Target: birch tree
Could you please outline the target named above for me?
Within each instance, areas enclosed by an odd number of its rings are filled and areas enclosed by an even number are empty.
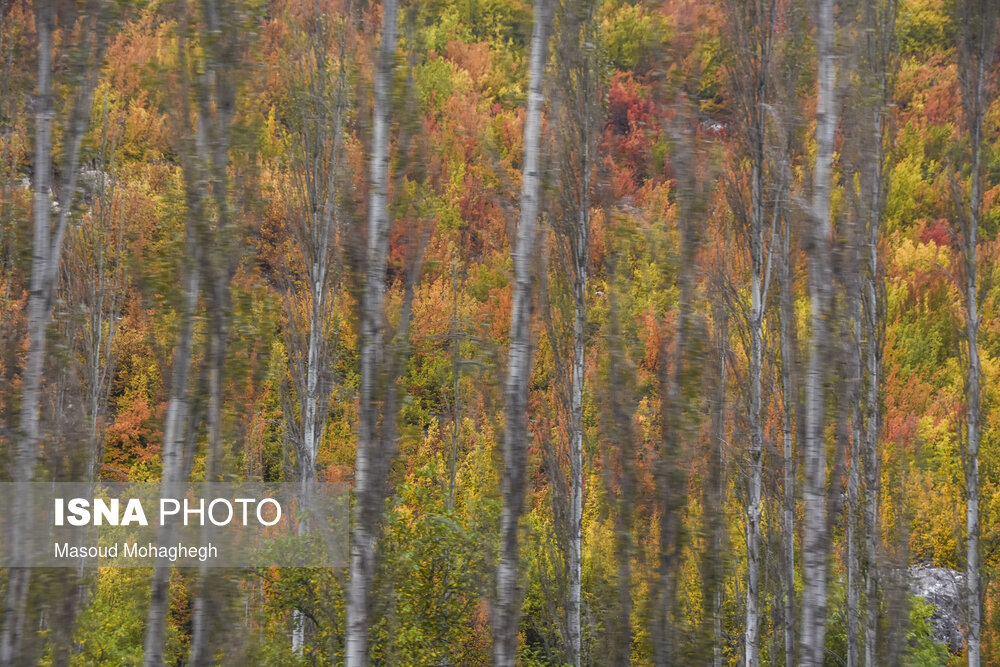
[[[888,122],[887,108],[891,100],[895,46],[896,1],[867,0],[860,8],[859,27],[856,37],[857,83],[851,98],[855,120],[846,151],[850,155],[847,182],[851,184],[848,193],[852,203],[854,267],[850,298],[855,324],[854,333],[858,382],[854,412],[849,493],[849,595],[848,664],[875,665],[880,603],[879,578],[879,538],[878,512],[881,460],[878,444],[881,430],[881,371],[885,326],[879,242],[887,188],[886,149]],[[864,593],[864,609],[859,608],[862,589]]]
[[[229,284],[234,266],[224,241],[230,223],[227,174],[231,125],[235,110],[235,87],[232,70],[240,41],[236,7],[220,0],[205,0],[198,19],[189,13],[186,4],[182,4],[182,19],[178,35],[178,66],[180,70],[180,112],[177,119],[185,194],[185,246],[181,269],[180,328],[175,346],[163,432],[161,489],[164,496],[175,498],[190,470],[193,457],[193,445],[200,414],[192,409],[190,378],[198,305],[203,289],[209,308],[209,350],[203,372],[209,392],[209,461],[218,459],[221,443],[222,384],[226,342]],[[144,639],[144,663],[150,667],[162,664],[166,633],[166,618],[170,603],[169,586],[171,567],[165,559],[154,567],[151,596]],[[192,662],[198,665],[210,660],[207,629],[210,619],[203,590],[199,588],[193,616]],[[196,31],[198,48],[188,47],[188,33]],[[169,527],[158,532],[159,543],[169,542]]]
[[[803,540],[803,587],[800,664],[809,667],[820,667],[824,661],[827,600],[828,540],[826,495],[827,469],[824,435],[825,430],[827,365],[831,352],[829,317],[832,297],[832,241],[831,196],[834,142],[837,122],[835,91],[836,81],[834,0],[819,0],[816,6],[817,97],[815,138],[817,147],[813,173],[813,186],[810,220],[812,232],[808,242],[810,317],[812,329],[809,345],[809,359],[805,390],[805,453],[806,471],[804,492],[805,508]]]
[[[851,427],[847,487],[848,505],[847,528],[845,537],[847,554],[847,611],[846,615],[847,631],[847,667],[858,667],[859,654],[860,557],[859,552],[858,517],[861,471],[861,443],[863,435],[861,357],[862,353],[861,324],[862,310],[860,269],[861,265],[860,251],[863,222],[857,215],[850,215],[847,268],[848,274],[845,287],[850,334],[847,344],[850,348],[845,365],[848,376]]]
[[[722,604],[725,585],[725,566],[724,551],[727,538],[725,510],[726,486],[725,456],[727,415],[728,411],[727,388],[729,345],[729,318],[723,294],[729,242],[727,237],[724,241],[718,258],[720,274],[714,281],[716,294],[712,301],[712,316],[714,327],[714,355],[711,410],[711,444],[707,474],[703,491],[707,530],[707,542],[710,546],[705,554],[707,575],[704,583],[706,617],[711,623],[712,651],[712,667],[721,667],[723,663],[723,617]]]
[[[759,664],[760,555],[763,471],[763,431],[762,398],[763,325],[770,279],[770,254],[767,232],[765,199],[767,195],[766,132],[766,107],[771,97],[770,73],[775,5],[774,0],[732,2],[729,11],[731,26],[730,33],[734,51],[729,64],[742,133],[746,144],[739,157],[749,162],[750,176],[749,207],[740,188],[730,194],[731,205],[747,242],[751,267],[749,308],[743,308],[749,343],[748,399],[750,440],[749,463],[750,475],[748,493],[746,533],[747,545],[747,577],[744,645],[744,665],[755,667]],[[771,229],[776,230],[777,206],[772,206],[773,218]]]
[[[979,457],[981,414],[981,370],[978,339],[982,296],[978,278],[978,237],[983,205],[983,160],[984,122],[990,103],[991,83],[1000,5],[996,0],[961,0],[956,7],[960,27],[957,54],[962,106],[969,149],[970,180],[968,204],[960,205],[965,196],[959,197],[958,216],[963,282],[962,288],[967,352],[965,472],[966,490],[966,551],[967,625],[966,638],[968,665],[978,667],[981,661],[980,639],[982,620],[982,590],[980,566]]]
[[[199,124],[204,120],[208,139],[207,152],[201,160],[207,182],[209,208],[203,231],[202,242],[206,247],[201,264],[204,274],[205,300],[208,313],[208,398],[206,414],[208,445],[205,460],[205,480],[211,482],[219,481],[223,473],[223,415],[225,396],[225,374],[232,303],[231,283],[239,261],[233,221],[234,213],[229,190],[230,135],[236,110],[237,69],[246,39],[242,17],[243,9],[239,4],[228,0],[204,0],[203,9],[202,57],[208,77],[202,77],[196,90],[199,108]],[[196,666],[213,664],[225,609],[220,605],[218,588],[223,582],[210,576],[207,566],[202,566],[199,573],[192,613],[191,664]]]
[[[362,667],[368,664],[368,633],[371,620],[371,589],[375,571],[375,547],[377,524],[383,511],[385,478],[391,453],[386,450],[385,431],[390,425],[379,424],[378,389],[383,362],[385,278],[391,220],[388,206],[391,93],[397,37],[397,20],[398,2],[387,0],[382,6],[382,31],[374,82],[373,133],[369,167],[368,231],[364,290],[361,306],[361,380],[358,439],[355,472],[355,497],[347,606],[347,629],[345,641],[345,662],[350,667]],[[394,438],[393,428],[387,437]]]
[[[783,644],[786,667],[793,667],[795,656],[795,625],[794,621],[795,593],[795,556],[796,462],[793,450],[794,431],[793,419],[802,412],[798,410],[798,388],[794,380],[794,371],[797,359],[795,352],[796,345],[793,337],[794,323],[791,260],[791,227],[786,208],[783,215],[784,221],[781,241],[779,313],[781,372],[783,466],[782,475],[782,524],[783,544],[782,567],[783,609]]]
[[[591,189],[597,154],[597,123],[600,111],[595,3],[564,3],[560,13],[560,28],[555,47],[556,92],[553,97],[554,152],[559,166],[557,208],[552,212],[560,264],[570,283],[573,304],[572,357],[568,392],[569,422],[570,498],[566,566],[568,575],[567,634],[570,663],[579,667],[582,657],[581,625],[582,526],[584,470],[583,433],[583,401],[584,395],[588,268],[590,257]]]
[[[56,31],[56,3],[51,0],[40,0],[34,4],[38,49],[35,112],[32,255],[28,312],[28,347],[22,378],[20,417],[12,478],[23,481],[33,481],[40,454],[42,434],[40,410],[47,356],[46,333],[52,317],[65,240],[76,196],[82,142],[89,125],[94,91],[107,44],[108,10],[96,1],[90,3],[77,15],[70,13],[60,17],[65,25],[78,22],[80,28],[74,41],[71,30],[60,31],[61,42],[73,51],[70,111],[59,138],[63,150],[58,166],[63,178],[61,185],[54,180],[53,144],[56,139],[57,94],[53,56]],[[9,573],[2,628],[0,632],[0,665],[13,665],[20,661],[20,649],[25,627],[30,569],[13,567]],[[17,551],[24,542],[22,531],[31,499],[26,493],[20,493],[13,514],[11,541]]]
[[[782,538],[781,573],[784,660],[787,667],[795,665],[795,532],[797,461],[795,442],[804,442],[804,420],[799,378],[799,353],[794,308],[794,221],[789,194],[792,183],[792,159],[802,134],[797,91],[801,67],[797,57],[803,41],[805,10],[793,8],[783,16],[788,28],[783,39],[776,43],[775,84],[777,88],[772,121],[775,134],[773,163],[783,187],[778,193],[775,204],[780,225],[779,247],[773,250],[777,260],[777,278],[779,282],[778,313],[782,425]]]
[[[506,423],[503,446],[504,469],[502,484],[503,503],[500,552],[497,574],[497,596],[493,612],[494,662],[499,667],[508,667],[515,664],[517,657],[517,642],[521,596],[518,584],[519,543],[518,535],[526,488],[527,456],[529,434],[527,419],[528,389],[531,371],[531,313],[534,294],[533,269],[540,190],[540,143],[544,69],[547,59],[550,0],[534,0],[534,21],[530,52],[528,102],[524,128],[524,150],[520,204],[520,217],[514,251],[514,278],[507,374],[504,393]]]
[[[868,196],[863,276],[863,309],[862,322],[865,340],[865,364],[867,376],[863,459],[865,555],[864,583],[866,606],[865,617],[864,664],[868,667],[876,665],[877,633],[879,625],[880,593],[879,577],[880,527],[878,522],[881,469],[881,455],[879,445],[883,422],[882,405],[882,364],[885,339],[885,301],[882,263],[879,252],[879,245],[888,189],[888,172],[885,146],[889,127],[888,110],[892,98],[897,0],[865,3],[865,25],[875,29],[866,31],[867,73],[871,78],[874,102],[868,114],[871,123],[868,127],[871,137],[866,183]]]
[[[651,631],[654,639],[654,662],[659,666],[672,664],[677,660],[675,610],[678,575],[682,555],[681,542],[688,475],[683,467],[689,427],[685,382],[691,366],[690,349],[697,334],[695,327],[696,307],[696,254],[700,241],[697,221],[703,212],[702,178],[698,173],[696,125],[690,103],[683,93],[670,128],[672,142],[671,165],[674,170],[677,213],[677,288],[676,321],[672,350],[668,349],[666,335],[660,343],[658,370],[660,429],[660,440],[656,466],[657,508],[660,514],[659,552],[654,592],[655,600]]]
[[[633,555],[632,520],[636,491],[636,475],[635,466],[636,436],[633,421],[636,408],[635,389],[635,370],[626,353],[622,330],[618,292],[622,288],[614,277],[608,293],[609,316],[606,398],[602,403],[602,430],[606,444],[602,449],[602,471],[607,492],[614,499],[615,551],[617,567],[618,612],[612,638],[614,649],[607,663],[621,667],[631,665],[632,626],[631,619],[633,604],[631,589],[633,579],[631,561]],[[618,261],[612,258],[607,267],[607,275],[614,276]]]
[[[105,420],[117,364],[115,344],[123,314],[129,280],[126,269],[128,259],[125,235],[125,199],[120,192],[117,152],[120,129],[112,127],[115,122],[109,117],[105,100],[101,131],[101,145],[96,169],[83,171],[85,200],[90,209],[89,214],[69,232],[62,272],[67,301],[80,316],[76,334],[64,335],[64,340],[78,348],[81,361],[77,369],[78,383],[84,393],[79,412],[86,433],[86,446],[78,453],[83,463],[82,477],[92,486],[97,482],[103,460]],[[77,570],[75,594],[64,595],[63,616],[58,623],[53,664],[68,665],[75,621],[79,612],[86,606],[96,577],[86,571],[82,560]],[[71,404],[76,400],[69,391]]]
[[[295,264],[291,267],[286,296],[287,328],[285,336],[296,405],[291,405],[291,396],[286,396],[285,417],[288,431],[295,446],[303,497],[307,498],[315,478],[319,445],[323,437],[333,385],[334,340],[333,305],[339,278],[342,249],[343,210],[339,200],[343,137],[343,119],[346,103],[346,47],[349,6],[341,17],[323,15],[324,9],[317,3],[314,7],[303,52],[299,54],[294,75],[300,79],[292,146],[290,225],[295,243]],[[298,655],[305,643],[305,617],[296,609],[293,615],[292,649]],[[341,27],[338,37],[338,62],[331,59],[333,24],[339,20]]]
[[[68,299],[77,304],[84,317],[79,343],[83,361],[80,381],[85,390],[84,418],[88,432],[89,446],[86,465],[88,481],[96,481],[102,458],[102,422],[107,412],[107,403],[115,370],[116,354],[113,346],[124,306],[128,281],[124,216],[126,205],[119,183],[117,149],[121,129],[112,127],[116,121],[109,116],[105,99],[100,138],[101,146],[96,168],[82,172],[88,182],[83,189],[89,194],[91,211],[90,216],[69,232],[63,271]]]

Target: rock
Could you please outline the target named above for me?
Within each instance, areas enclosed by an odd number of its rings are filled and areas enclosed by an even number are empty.
[[[78,181],[78,186],[82,193],[83,198],[85,202],[90,202],[101,195],[104,189],[111,186],[111,176],[102,170],[96,169],[82,169],[79,174]]]
[[[962,628],[964,621],[964,574],[955,570],[919,565],[910,567],[908,571],[909,591],[915,596],[920,597],[934,605],[935,610],[930,618],[930,625],[935,640],[945,646],[954,654],[960,653],[964,647],[964,639]]]

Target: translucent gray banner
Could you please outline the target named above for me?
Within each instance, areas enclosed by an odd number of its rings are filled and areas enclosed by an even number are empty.
[[[0,483],[0,567],[145,567],[162,564],[180,567],[343,567],[348,561],[349,490],[347,485],[315,482],[310,484],[216,483],[183,484],[167,494],[160,484],[89,483]]]

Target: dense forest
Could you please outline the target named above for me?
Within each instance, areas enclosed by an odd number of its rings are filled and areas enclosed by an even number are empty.
[[[1,665],[802,665],[1000,665],[1000,205],[999,0],[0,0],[0,481],[185,481],[345,482],[351,485],[350,558],[343,568],[9,568],[0,572]],[[940,581],[933,596],[918,583]]]

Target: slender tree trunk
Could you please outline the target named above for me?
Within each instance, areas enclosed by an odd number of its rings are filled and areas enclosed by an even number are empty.
[[[978,273],[978,231],[982,210],[982,149],[984,120],[988,109],[1000,3],[995,0],[965,0],[958,4],[961,33],[958,48],[958,71],[971,154],[971,187],[967,213],[959,214],[962,222],[961,238],[964,267],[964,292],[968,361],[966,385],[967,410],[965,468],[967,501],[966,516],[966,574],[968,621],[966,640],[969,667],[978,667],[981,661],[982,588],[980,567],[979,462],[981,403],[980,389],[981,373],[978,345],[978,335],[980,323]]]
[[[451,279],[452,296],[451,341],[451,368],[453,376],[451,415],[451,447],[449,467],[449,479],[447,509],[450,514],[454,508],[455,492],[461,408],[460,384],[461,376],[460,349],[459,343],[458,294],[456,276],[456,267],[453,265]]]
[[[105,43],[100,17],[92,16],[84,18],[79,56],[83,63],[63,141],[64,152],[61,166],[65,179],[61,193],[56,199],[59,205],[54,227],[52,218],[53,126],[55,107],[53,84],[53,34],[55,27],[55,3],[50,0],[35,2],[35,25],[38,39],[37,96],[35,119],[34,191],[33,212],[34,223],[32,263],[28,304],[28,352],[22,377],[20,420],[13,478],[22,481],[32,481],[38,460],[41,435],[40,422],[40,407],[46,352],[46,332],[51,319],[67,227],[75,196],[81,146],[90,118],[93,93]],[[24,634],[31,571],[25,568],[10,568],[3,625],[0,631],[0,666],[17,664]],[[15,546],[15,558],[20,558],[20,545],[24,543],[23,528],[31,502],[29,492],[19,493],[12,512],[14,519],[9,539]]]
[[[869,212],[866,208],[869,184],[868,180],[874,172],[870,159],[871,149],[865,145],[870,138],[865,131],[866,109],[862,102],[858,124],[863,130],[852,137],[861,141],[854,151],[850,150],[851,143],[846,144],[845,182],[861,184],[858,189],[849,188],[847,194],[851,203],[846,220],[846,240],[842,254],[845,318],[850,324],[843,331],[845,386],[848,395],[840,398],[850,413],[849,452],[847,466],[846,567],[847,575],[846,610],[847,667],[858,667],[862,640],[860,635],[862,567],[860,552],[864,527],[859,521],[865,412],[863,408],[864,392],[864,340],[862,336],[866,230]],[[866,72],[857,70],[858,79],[864,81]],[[867,88],[862,82],[860,89],[865,96]]]
[[[163,470],[161,486],[164,497],[175,497],[184,478],[184,450],[187,439],[185,429],[189,414],[189,380],[193,347],[195,312],[197,308],[201,273],[198,267],[200,254],[197,247],[197,234],[192,216],[198,214],[188,211],[187,236],[183,279],[183,298],[180,335],[174,351],[170,391],[164,424],[162,455]],[[169,596],[170,564],[165,560],[154,567],[150,605],[148,610],[144,642],[144,664],[148,667],[158,667],[163,664],[163,651],[166,634],[166,618],[170,600]],[[158,532],[161,543],[169,543],[169,531],[161,528]]]
[[[209,393],[207,418],[208,436],[208,451],[206,455],[206,482],[217,482],[222,456],[222,418],[223,384],[227,336],[226,307],[224,303],[218,303],[218,294],[210,302],[210,335],[208,361],[208,383]],[[190,654],[190,666],[201,667],[215,663],[212,626],[218,623],[218,617],[222,610],[217,607],[216,582],[212,579],[207,565],[202,565],[199,569],[196,595],[192,610],[192,634]],[[202,531],[204,543],[208,543],[210,530],[206,526]],[[215,290],[229,292],[218,284]]]
[[[800,664],[804,667],[821,667],[824,661],[827,597],[827,569],[828,549],[826,489],[827,473],[824,437],[827,360],[831,352],[829,324],[832,273],[830,263],[832,230],[830,207],[834,138],[837,124],[835,94],[836,80],[834,46],[834,0],[820,0],[817,4],[817,21],[818,85],[816,133],[817,153],[813,174],[812,233],[809,248],[810,264],[809,285],[812,330],[809,366],[806,381],[806,454],[805,517],[803,555],[804,591],[802,609]]]
[[[516,663],[518,652],[517,642],[521,597],[517,581],[519,553],[518,530],[524,502],[529,434],[527,420],[528,387],[531,373],[531,337],[530,326],[533,294],[532,263],[534,256],[541,179],[539,169],[541,118],[544,97],[542,86],[548,47],[549,0],[535,0],[530,63],[528,104],[524,129],[524,153],[519,223],[514,253],[514,281],[505,401],[506,425],[503,444],[504,462],[500,558],[497,571],[497,596],[493,616],[494,642],[494,660],[496,667],[510,667]]]
[[[760,551],[763,437],[762,414],[762,392],[761,375],[763,352],[762,328],[766,293],[763,284],[763,236],[762,175],[763,165],[758,162],[754,165],[752,181],[751,260],[752,265],[750,323],[751,347],[749,375],[750,409],[750,477],[749,500],[747,511],[747,557],[748,565],[745,640],[745,666],[756,667],[759,663],[759,641]]]
[[[677,149],[674,155],[674,167],[678,177],[678,220],[680,257],[676,331],[673,354],[668,354],[665,342],[661,344],[659,373],[661,428],[661,450],[657,463],[657,487],[660,515],[660,538],[652,631],[654,635],[654,661],[657,666],[671,665],[676,661],[677,634],[673,619],[677,586],[677,573],[681,555],[682,513],[687,477],[680,463],[683,459],[684,375],[686,371],[695,288],[695,251],[697,243],[697,231],[695,221],[695,203],[698,197],[694,137],[691,128],[675,126],[674,130]],[[680,123],[690,123],[686,109],[677,114],[686,116]]]
[[[236,268],[229,236],[231,221],[228,190],[229,134],[235,102],[227,68],[234,64],[225,51],[214,48],[206,51],[207,66],[213,73],[211,84],[216,107],[212,122],[212,137],[210,147],[211,187],[216,217],[214,230],[207,226],[204,231],[209,252],[203,266],[207,276],[209,323],[208,386],[209,390],[207,419],[208,437],[208,450],[206,458],[206,481],[215,483],[222,472],[224,379],[229,327],[232,277]],[[219,625],[223,610],[218,605],[219,583],[210,578],[207,566],[200,568],[197,595],[194,602],[191,664],[197,667],[214,662],[212,625]],[[223,31],[223,12],[230,8],[219,7],[215,0],[206,0],[206,23],[210,36]],[[208,119],[207,97],[202,99],[202,117]],[[230,37],[232,26],[226,24]]]
[[[185,251],[182,282],[183,290],[180,334],[174,350],[169,398],[164,423],[161,492],[165,497],[177,497],[186,475],[185,464],[190,416],[190,376],[194,339],[194,327],[201,282],[199,239],[200,221],[204,211],[204,193],[197,182],[189,182]],[[165,558],[154,566],[151,595],[144,640],[144,664],[148,667],[158,667],[163,664],[163,652],[166,636],[166,618],[170,602],[169,587],[171,567]],[[162,545],[170,542],[170,527],[161,527],[158,531],[158,540]]]
[[[977,667],[980,663],[980,639],[982,608],[979,555],[979,461],[980,379],[981,373],[978,346],[979,319],[977,273],[977,238],[979,191],[979,156],[978,135],[973,146],[973,168],[972,203],[966,245],[966,283],[965,287],[966,325],[966,337],[968,349],[967,388],[967,449],[966,476],[967,498],[966,526],[967,532],[967,568],[968,608],[969,620],[966,640],[969,667]]]
[[[878,523],[881,465],[878,443],[881,430],[881,364],[884,341],[884,319],[878,248],[885,197],[885,161],[886,107],[891,96],[892,67],[895,48],[895,19],[897,8],[896,0],[866,0],[861,10],[861,67],[859,72],[862,130],[859,134],[859,217],[864,223],[856,231],[858,285],[855,289],[858,303],[853,306],[860,328],[856,330],[859,357],[858,416],[860,423],[855,425],[855,438],[863,442],[852,454],[852,466],[859,455],[860,478],[861,492],[855,501],[861,503],[861,534],[853,544],[859,551],[863,549],[858,566],[862,580],[854,584],[864,589],[864,609],[858,611],[863,629],[862,645],[855,663],[863,658],[863,664],[870,667],[876,664],[880,608],[879,563],[880,529]]]
[[[633,422],[635,409],[633,394],[634,383],[628,367],[622,339],[620,316],[617,296],[618,284],[611,284],[608,291],[608,379],[606,399],[603,403],[602,428],[606,444],[602,449],[602,471],[607,491],[614,501],[615,551],[617,566],[618,617],[611,628],[613,652],[607,663],[621,667],[631,665],[632,630],[631,625],[632,601],[631,587],[632,581],[631,563],[632,553],[632,515],[635,481],[634,458],[635,454]],[[615,274],[614,259],[608,262],[606,273],[611,277]]]
[[[980,384],[981,371],[978,346],[979,314],[978,265],[978,228],[982,204],[982,170],[981,157],[982,127],[988,99],[989,77],[993,56],[993,30],[996,26],[996,8],[989,2],[987,7],[978,8],[983,14],[966,17],[975,21],[976,34],[965,48],[976,53],[964,70],[963,82],[968,89],[964,95],[973,101],[966,104],[971,148],[971,188],[969,208],[964,234],[966,337],[968,360],[966,387],[967,394],[966,475],[967,505],[966,518],[967,540],[967,568],[966,577],[968,600],[967,656],[970,667],[978,667],[981,661],[980,644],[982,609],[982,590],[980,578],[979,528],[979,482]]]
[[[585,63],[578,84],[577,94],[579,113],[583,115],[579,120],[579,137],[582,143],[577,201],[577,227],[573,236],[574,246],[573,256],[574,348],[572,376],[571,419],[572,438],[571,451],[571,515],[569,579],[570,596],[568,631],[570,639],[572,661],[575,667],[580,667],[582,660],[581,609],[583,491],[584,481],[583,444],[583,403],[585,376],[585,345],[586,341],[588,268],[590,256],[590,192],[593,163],[592,146],[594,133],[589,98],[596,92],[591,89],[592,72],[589,63]],[[593,39],[587,26],[584,39]],[[588,23],[594,21],[591,14],[587,19]],[[586,60],[590,58],[588,54],[581,57]]]
[[[782,571],[783,589],[783,626],[785,661],[786,667],[793,667],[795,659],[794,619],[795,587],[795,461],[793,453],[793,406],[797,404],[796,389],[793,383],[793,376],[795,360],[791,328],[795,327],[792,299],[790,244],[791,230],[786,216],[784,233],[782,241],[782,255],[779,320],[781,343],[781,368],[783,427],[783,513],[782,526],[784,559]]]
[[[707,487],[705,491],[709,530],[708,577],[706,593],[712,627],[712,667],[723,667],[723,633],[722,600],[724,588],[724,555],[726,521],[724,512],[725,498],[724,454],[726,435],[727,403],[727,355],[729,343],[729,331],[728,314],[719,297],[713,305],[713,316],[716,326],[716,346],[717,372],[715,394],[712,406],[712,444],[709,460]],[[724,263],[720,270],[725,271]]]
[[[200,415],[191,410],[190,377],[194,344],[194,329],[200,293],[206,281],[213,291],[211,322],[209,364],[203,371],[210,389],[209,424],[213,446],[218,446],[221,403],[221,369],[225,332],[220,320],[219,281],[223,279],[213,268],[218,258],[210,255],[216,243],[209,230],[209,204],[213,186],[218,201],[220,230],[225,226],[225,195],[224,177],[227,161],[229,116],[232,112],[231,97],[213,98],[211,87],[222,88],[226,84],[214,42],[206,50],[205,72],[193,88],[189,79],[185,25],[179,32],[179,65],[182,72],[181,112],[183,128],[192,135],[185,138],[182,151],[187,207],[182,283],[183,289],[180,332],[174,351],[171,381],[163,434],[161,492],[164,497],[177,497],[188,474],[194,435]],[[144,664],[149,667],[162,665],[166,634],[166,621],[170,603],[169,587],[171,567],[167,559],[159,559],[154,569],[144,642]],[[200,660],[205,651],[203,602],[196,602],[194,656]],[[206,30],[213,35],[220,31],[218,9],[210,0],[205,6]],[[188,128],[191,111],[190,101],[193,89],[198,100],[196,126]],[[163,525],[157,532],[158,543],[165,544],[171,542],[172,528]],[[190,20],[185,6],[185,21]],[[213,105],[216,118],[213,125]]]
[[[680,399],[680,365],[683,361],[686,342],[685,332],[691,295],[689,280],[682,279],[681,297],[678,306],[678,332],[675,339],[676,351],[672,359],[674,368],[661,371],[661,408],[663,453],[659,462],[661,523],[660,549],[656,588],[656,615],[654,619],[654,656],[656,666],[663,667],[673,664],[676,658],[676,634],[672,618],[676,588],[676,572],[680,554],[679,536],[681,528],[681,496],[683,492],[683,474],[678,470],[681,439],[679,433],[681,412],[677,404]],[[661,351],[665,367],[667,354],[664,346]]]
[[[760,659],[760,593],[763,468],[763,406],[762,393],[763,327],[769,279],[769,259],[765,262],[765,184],[767,132],[765,110],[771,97],[770,71],[775,3],[764,0],[742,0],[731,3],[728,9],[731,25],[729,31],[734,50],[728,67],[745,145],[739,156],[750,164],[750,202],[746,202],[742,189],[731,187],[730,202],[745,233],[751,267],[749,307],[742,310],[749,338],[746,352],[749,362],[746,393],[750,444],[748,455],[749,479],[747,484],[746,527],[747,565],[743,662],[748,667],[758,667]]]
[[[581,246],[575,254],[577,263],[574,290],[574,348],[572,374],[570,467],[571,473],[570,533],[569,546],[569,601],[568,626],[571,660],[575,667],[579,667],[581,660],[581,626],[580,621],[581,599],[582,553],[583,470],[583,397],[584,383],[587,262],[587,235],[583,228],[590,213],[581,210]]]
[[[52,2],[39,2],[36,8],[36,24],[38,35],[38,108],[36,112],[33,209],[34,221],[32,267],[29,302],[28,327],[29,346],[23,381],[20,427],[22,435],[16,461],[16,478],[28,480],[33,479],[39,439],[39,406],[44,362],[46,350],[46,328],[51,317],[51,301],[55,285],[49,282],[51,263],[60,260],[53,253],[51,227],[52,203],[52,155],[54,104],[52,86],[52,59],[54,8]]]
[[[103,169],[114,170],[117,138],[110,138],[106,99],[102,121],[103,134],[100,158],[101,171],[98,187],[99,203],[90,222],[84,221],[68,243],[67,272],[68,291],[78,290],[79,307],[87,312],[87,320],[83,332],[84,381],[86,392],[84,415],[88,428],[84,479],[89,483],[92,496],[103,458],[104,433],[100,427],[102,417],[107,413],[107,401],[114,375],[116,354],[114,347],[121,307],[125,294],[124,253],[124,232],[121,217],[115,213],[116,189],[115,181]],[[82,557],[76,571],[76,589],[74,595],[67,595],[63,604],[64,616],[53,656],[53,665],[68,665],[73,647],[72,635],[79,612],[87,606],[89,595],[96,580],[96,572],[85,567],[86,559]]]
[[[298,205],[293,214],[295,235],[304,270],[308,277],[304,295],[309,305],[305,350],[300,335],[289,336],[288,347],[296,357],[289,370],[295,379],[299,403],[297,414],[289,408],[286,415],[290,432],[295,433],[302,498],[308,498],[315,478],[318,449],[323,436],[332,386],[328,340],[333,298],[330,285],[334,282],[340,243],[340,217],[336,200],[338,171],[341,154],[342,121],[346,92],[346,31],[340,35],[337,86],[333,111],[327,107],[329,71],[327,64],[328,35],[321,22],[318,28],[310,28],[306,60],[316,64],[306,73],[304,87],[311,104],[308,115],[316,118],[301,121],[302,147],[295,165],[299,172]],[[305,615],[298,609],[294,609],[292,619],[291,643],[293,653],[300,656],[305,645]],[[289,329],[296,335],[296,299],[304,296],[291,287],[288,296]],[[300,535],[309,532],[308,522],[299,523]],[[350,5],[344,12],[350,14]]]
[[[879,615],[879,543],[878,502],[880,490],[880,458],[878,443],[881,430],[881,365],[883,340],[880,290],[876,287],[879,277],[878,244],[882,206],[878,204],[869,220],[867,251],[868,268],[865,275],[866,303],[864,321],[866,332],[866,363],[868,380],[865,411],[867,416],[863,460],[865,492],[864,504],[865,554],[866,567],[865,572],[865,667],[876,666],[877,634]],[[880,147],[883,139],[880,130],[878,139]],[[881,194],[881,182],[877,192]]]
[[[52,146],[52,124],[54,113],[52,94],[52,54],[54,10],[53,2],[39,2],[36,6],[36,28],[38,36],[38,98],[35,122],[34,191],[33,213],[34,219],[32,270],[28,308],[28,354],[23,375],[19,439],[15,462],[15,479],[33,480],[39,439],[39,406],[46,345],[46,329],[49,318],[49,293],[53,287],[46,284],[50,251]],[[23,633],[30,573],[28,568],[12,568],[9,573],[2,635],[0,639],[0,665],[15,665]],[[14,508],[14,519],[10,539],[16,550],[25,539],[21,532],[23,523],[27,518],[27,504]]]
[[[355,471],[355,503],[347,603],[347,629],[345,641],[345,660],[348,667],[363,667],[368,664],[368,635],[370,624],[372,584],[376,566],[375,557],[376,532],[384,501],[384,481],[380,472],[387,467],[381,458],[388,454],[380,451],[383,438],[379,437],[377,394],[383,351],[383,310],[390,225],[388,201],[389,145],[393,60],[397,42],[397,0],[387,0],[384,4],[381,42],[374,85],[373,134],[370,173],[366,275],[362,306],[360,419]]]
[[[807,32],[803,16],[807,10],[803,7],[784,14],[789,33],[780,44],[780,76],[775,79],[778,86],[774,127],[778,137],[778,162],[775,166],[782,184],[776,205],[781,219],[779,318],[781,369],[782,432],[782,554],[781,563],[784,660],[786,667],[796,664],[796,591],[795,582],[797,485],[799,455],[796,451],[796,440],[801,445],[805,440],[805,410],[799,384],[801,379],[796,317],[794,311],[795,289],[794,283],[795,261],[792,255],[793,220],[791,216],[789,192],[793,182],[791,167],[793,156],[800,141],[797,96],[802,65],[798,59]]]
[[[569,486],[568,523],[565,566],[567,572],[566,637],[569,662],[578,667],[583,659],[583,647],[581,621],[582,533],[584,479],[583,434],[583,410],[587,308],[588,265],[590,257],[590,192],[597,142],[595,118],[599,113],[596,98],[599,89],[595,61],[596,39],[595,19],[596,5],[589,0],[582,2],[563,2],[558,21],[560,29],[555,41],[553,112],[554,155],[559,165],[556,171],[559,193],[552,218],[563,260],[562,265],[571,285],[573,312],[572,357],[566,404],[569,415]]]
[[[860,281],[850,280],[851,292],[850,296],[854,335],[852,347],[856,353],[850,354],[851,361],[847,366],[852,377],[851,408],[852,429],[848,475],[848,511],[846,536],[847,551],[847,667],[857,667],[859,658],[859,616],[861,568],[859,554],[858,517],[861,456],[861,442],[863,433],[861,403],[861,325]]]

